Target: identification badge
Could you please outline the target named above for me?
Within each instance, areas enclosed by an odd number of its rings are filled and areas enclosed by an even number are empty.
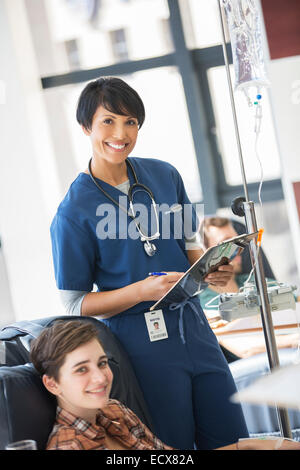
[[[145,313],[145,318],[148,331],[150,340],[151,342],[161,340],[168,338],[168,335],[164,319],[163,313],[162,309],[154,311]]]

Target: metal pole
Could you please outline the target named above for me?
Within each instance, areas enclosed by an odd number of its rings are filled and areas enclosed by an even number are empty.
[[[269,363],[271,370],[280,366],[280,362],[276,342],[271,311],[270,307],[264,270],[261,254],[257,247],[255,240],[250,241],[250,254],[253,267],[254,265],[255,280],[257,289],[261,302],[260,309],[264,335]],[[245,219],[248,234],[258,230],[255,215],[254,203],[251,201],[249,202],[244,202]],[[283,408],[276,408],[280,431],[282,436],[292,438],[292,434],[287,410]]]
[[[266,283],[261,255],[257,248],[255,241],[250,241],[250,252],[252,264],[254,268],[255,278],[257,290],[260,298],[261,304],[260,308],[263,328],[269,364],[271,370],[280,366],[279,358],[273,324]],[[246,201],[243,205],[244,209],[246,225],[248,233],[257,231],[257,223],[253,201],[249,201],[249,197],[240,138],[233,89],[231,80],[229,62],[226,47],[225,29],[223,19],[221,3],[222,0],[217,0],[219,9],[220,19],[222,34],[222,43],[228,82],[236,138],[240,163],[243,183]],[[281,435],[285,437],[292,438],[292,434],[289,421],[287,410],[277,408],[278,419]]]

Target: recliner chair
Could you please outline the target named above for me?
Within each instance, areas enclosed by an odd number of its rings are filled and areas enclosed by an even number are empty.
[[[0,332],[0,443],[0,449],[4,449],[8,443],[24,439],[34,439],[37,443],[38,449],[45,449],[48,437],[52,429],[55,420],[56,400],[43,386],[41,378],[30,363],[30,342],[45,328],[50,326],[56,320],[74,320],[89,321],[95,324],[99,332],[99,338],[109,358],[109,363],[114,376],[110,398],[117,399],[133,410],[140,419],[151,429],[153,428],[151,418],[141,390],[127,354],[118,340],[105,324],[92,317],[57,316],[28,321],[18,322],[3,328]]]

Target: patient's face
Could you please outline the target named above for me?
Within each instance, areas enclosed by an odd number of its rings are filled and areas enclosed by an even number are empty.
[[[231,238],[237,236],[237,233],[231,224],[221,227],[210,226],[207,230],[208,248]],[[231,264],[233,265],[234,271],[237,274],[241,272],[242,268],[242,259],[240,254],[232,260]]]
[[[68,411],[84,419],[89,420],[95,415],[95,410],[102,408],[106,405],[108,401],[112,383],[113,375],[109,366],[107,356],[98,341],[95,339],[90,342],[79,347],[67,355],[64,363],[59,372],[59,379],[57,383],[58,390],[57,397],[59,405]]]

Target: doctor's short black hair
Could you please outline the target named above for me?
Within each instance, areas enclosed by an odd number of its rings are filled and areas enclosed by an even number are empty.
[[[102,106],[109,111],[115,114],[124,115],[129,115],[137,119],[139,128],[141,127],[145,119],[145,109],[142,100],[136,91],[120,78],[114,77],[102,77],[88,83],[81,93],[78,102],[76,116],[78,123],[83,126],[86,130],[91,130],[94,115],[99,106]]]

